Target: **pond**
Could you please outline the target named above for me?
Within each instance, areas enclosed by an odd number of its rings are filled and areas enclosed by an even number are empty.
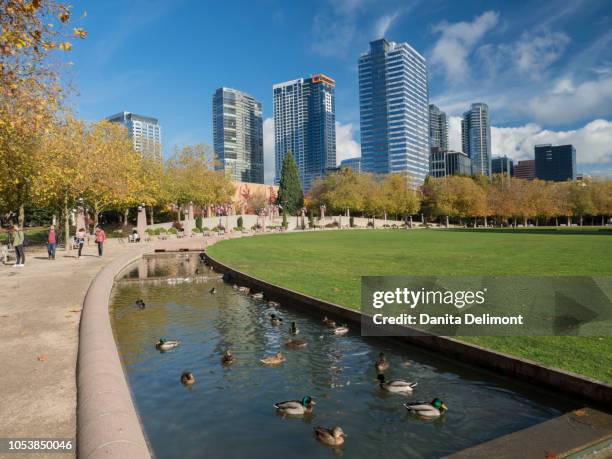
[[[385,457],[439,457],[555,417],[574,407],[560,396],[465,365],[417,348],[381,339],[360,337],[358,325],[345,336],[337,336],[322,324],[322,314],[311,314],[284,305],[270,307],[266,301],[254,299],[237,291],[199,261],[197,254],[164,255],[145,258],[127,269],[115,285],[111,307],[112,325],[136,406],[154,454],[161,458],[219,457],[223,458],[294,457],[314,458],[343,456],[348,458]],[[386,377],[406,379],[418,383],[411,395],[390,394],[378,386],[374,362],[382,350],[391,364]],[[430,401],[435,397],[441,398],[450,409],[438,419],[426,421],[408,413],[402,404],[415,401]],[[273,403],[310,395],[316,402],[312,415],[302,418],[284,417],[276,413]],[[320,425],[327,427],[341,426],[347,436],[342,448],[331,448],[315,440],[313,428]],[[296,322],[300,332],[298,337],[309,342],[303,349],[288,349],[283,346],[291,321]],[[161,353],[153,346],[161,338],[181,340],[180,347]],[[280,351],[287,360],[280,366],[265,366],[259,360]],[[228,367],[221,364],[221,356],[227,348],[233,351],[237,361]],[[180,384],[183,371],[192,371],[197,381],[192,387]],[[283,318],[283,325],[275,327],[268,318],[273,312]],[[134,303],[143,299],[146,306],[143,310]]]

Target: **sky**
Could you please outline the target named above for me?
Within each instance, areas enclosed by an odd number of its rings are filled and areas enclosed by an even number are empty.
[[[343,159],[360,155],[357,59],[369,49],[369,41],[383,37],[396,42],[407,42],[428,59],[429,98],[450,116],[450,147],[460,151],[460,116],[475,101],[489,104],[492,129],[492,155],[508,155],[516,160],[532,158],[535,143],[575,144],[579,172],[612,177],[612,10],[609,0],[536,1],[312,0],[299,2],[287,0],[215,1],[203,0],[86,0],[74,3],[75,26],[87,29],[88,39],[75,43],[70,59],[74,64],[66,78],[77,90],[71,101],[81,118],[94,121],[125,110],[158,118],[162,127],[164,155],[169,156],[176,146],[203,142],[212,145],[212,96],[217,87],[226,86],[248,92],[263,103],[266,182],[271,182],[274,172],[272,84],[323,72],[336,80],[337,158]]]

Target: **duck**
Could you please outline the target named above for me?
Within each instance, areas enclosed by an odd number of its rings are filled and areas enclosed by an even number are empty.
[[[221,362],[222,360],[222,364],[227,365],[232,364],[236,361],[235,357],[231,351],[230,349],[226,350],[222,357]]]
[[[387,361],[383,352],[380,352],[378,358],[375,363],[375,367],[379,374],[380,374],[387,370],[390,366],[389,362]]]
[[[301,416],[305,414],[309,414],[313,411],[313,407],[316,403],[311,397],[307,395],[300,400],[294,400],[275,403],[274,406],[280,414],[287,415],[294,415]]]
[[[380,383],[380,388],[390,392],[399,393],[412,393],[413,389],[418,383],[412,383],[404,380],[398,379],[386,381],[384,374],[380,373],[377,378]]]
[[[294,349],[306,347],[308,343],[304,340],[298,339],[290,339],[284,343],[285,346],[290,348],[294,348]]]
[[[431,402],[419,402],[407,403],[403,406],[411,413],[426,418],[433,418],[438,417],[448,410],[448,408],[443,401],[438,398],[434,398]]]
[[[233,284],[233,289],[235,290],[239,290],[239,288],[237,284]]]
[[[328,327],[333,328],[337,327],[335,321],[331,320],[326,315],[323,319],[323,323]]]
[[[316,426],[314,430],[315,437],[320,441],[330,446],[339,446],[344,443],[344,439],[346,435],[341,427],[337,426],[330,429],[320,426]]]
[[[341,326],[334,328],[334,334],[339,335],[344,335],[348,333],[349,332],[349,328],[345,325]]]
[[[216,294],[217,291],[215,287],[214,287],[210,290],[210,294],[212,294],[212,295]]]
[[[176,340],[167,340],[163,338],[160,338],[158,342],[155,345],[156,348],[163,351],[175,348],[180,345],[180,341]]]
[[[268,301],[268,304],[267,302],[268,307],[273,307],[275,308],[280,306],[280,303],[279,303],[275,301]]]
[[[284,355],[280,352],[279,351],[276,355],[272,356],[265,357],[259,360],[264,364],[269,365],[277,365],[282,363],[286,360],[285,359]]]
[[[240,286],[242,287],[238,287],[238,291],[245,294],[248,294],[250,290],[248,287]]]
[[[195,383],[196,381],[195,377],[192,372],[183,372],[181,376],[181,382],[185,385],[191,385]]]
[[[296,322],[292,322],[290,327],[289,329],[289,333],[293,335],[295,335],[299,334],[299,330],[296,325]]]
[[[261,300],[263,300],[264,297],[263,293],[259,292],[260,293],[254,293],[250,296],[254,299]]]
[[[283,319],[275,314],[271,314],[270,317],[271,324],[275,326],[279,325],[282,323]]]
[[[137,306],[141,309],[145,309],[146,305],[144,301],[145,300],[139,299],[135,301],[136,306]]]

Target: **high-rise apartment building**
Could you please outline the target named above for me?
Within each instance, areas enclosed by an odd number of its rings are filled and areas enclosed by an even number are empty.
[[[437,148],[442,151],[448,151],[448,121],[446,113],[442,111],[434,104],[429,104],[429,128],[430,148]]]
[[[139,152],[144,156],[162,161],[162,150],[161,127],[157,119],[152,117],[139,115],[134,113],[124,111],[112,116],[107,117],[108,121],[122,124],[127,128],[129,137],[133,140],[134,149]]]
[[[245,182],[264,183],[263,127],[262,118],[262,104],[246,93],[235,89],[223,87],[218,89],[213,96],[213,128],[214,150],[216,158],[215,169],[225,171],[227,175],[238,181]]]
[[[535,174],[538,179],[550,181],[559,181],[576,180],[576,148],[572,145],[567,145],[553,146],[549,144],[535,145]]]
[[[491,174],[503,174],[509,176],[514,176],[514,167],[512,158],[506,156],[498,157],[492,158],[491,163]]]
[[[276,168],[275,183],[279,184],[283,160],[288,151],[292,153],[296,161],[303,189],[308,192],[313,181],[322,176],[328,171],[336,168],[335,104],[335,81],[326,75],[318,74],[308,78],[302,78],[273,85],[275,136],[275,163]]]
[[[364,171],[378,173],[408,173],[416,185],[422,183],[429,171],[429,120],[427,71],[425,58],[406,43],[389,42],[385,38],[370,42],[370,51],[361,56],[359,60],[359,84],[362,167]]]
[[[491,176],[491,135],[489,117],[489,109],[487,105],[483,103],[475,103],[463,114],[462,125],[462,149],[470,158],[472,162],[472,173]]]

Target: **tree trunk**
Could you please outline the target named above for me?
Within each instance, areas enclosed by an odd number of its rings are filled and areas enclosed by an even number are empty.
[[[410,215],[409,218],[409,227],[412,228],[413,223],[412,219],[412,215]]]
[[[69,250],[69,237],[70,239],[69,232],[69,216],[68,207],[67,196],[65,196],[64,205],[64,217],[65,221],[64,224],[65,224],[64,233],[65,251],[68,252]]]
[[[150,206],[150,223],[148,224],[153,225],[154,223],[154,206]]]
[[[447,214],[445,217],[445,227],[448,228],[449,226],[449,217]]]
[[[557,226],[558,228],[559,224],[558,217],[555,217],[555,226]]]
[[[24,230],[25,216],[24,204],[22,203],[21,203],[19,208],[18,215],[18,224],[21,229]]]
[[[583,225],[583,217],[581,214],[580,218],[580,222],[579,223],[581,228]]]
[[[181,210],[179,206],[177,209],[177,221],[180,222],[181,220]]]
[[[527,227],[528,221],[526,217],[523,217],[523,226],[526,227]]]
[[[571,225],[571,216],[567,216],[567,226],[570,227]]]
[[[488,226],[487,216],[485,214],[484,219],[484,227],[487,228]]]
[[[601,226],[605,226],[605,218],[602,214],[601,221]]]

